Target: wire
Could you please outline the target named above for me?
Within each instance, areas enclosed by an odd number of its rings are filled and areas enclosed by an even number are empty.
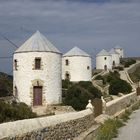
[[[13,42],[5,36],[4,35],[0,33],[0,36],[6,40],[11,44],[13,44],[11,45],[15,48],[18,48],[18,46]]]
[[[2,37],[10,43],[16,48],[18,48],[18,46],[6,37],[3,35],[1,35]]]

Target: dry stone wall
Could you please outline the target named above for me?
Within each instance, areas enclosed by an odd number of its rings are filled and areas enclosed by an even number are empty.
[[[75,137],[76,137],[81,133],[89,129],[94,123],[94,114],[90,109],[86,109],[86,110],[78,112],[62,114],[48,117],[31,119],[26,120],[22,120],[13,122],[11,122],[0,124],[0,139],[5,140],[11,140],[9,139],[16,140],[69,140],[67,139],[71,140]]]
[[[137,100],[137,96],[136,92],[137,91],[133,92],[127,95],[121,97],[117,99],[111,101],[106,104],[106,114],[109,115],[114,115],[119,112],[123,110],[132,104]]]

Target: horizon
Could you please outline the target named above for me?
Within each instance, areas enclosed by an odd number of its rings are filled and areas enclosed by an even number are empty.
[[[0,19],[1,17],[0,25],[0,57],[5,57],[12,56],[16,49],[7,41],[2,37],[3,35],[13,42],[19,47],[37,30],[38,30],[43,34],[64,54],[75,46],[77,46],[91,55],[94,59],[95,64],[95,55],[102,49],[108,50],[116,46],[116,45],[120,45],[123,49],[126,57],[138,57],[140,52],[140,46],[139,48],[140,40],[139,38],[140,34],[140,4],[139,0],[85,0],[58,0],[60,1],[52,0],[43,0],[39,1],[35,0],[22,0],[24,1],[16,0],[8,0],[6,1],[2,0],[0,3]],[[12,59],[0,59],[0,72],[11,73],[12,71]]]

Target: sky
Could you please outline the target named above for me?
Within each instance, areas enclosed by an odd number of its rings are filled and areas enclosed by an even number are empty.
[[[1,57],[12,57],[14,52],[17,49],[5,39],[2,37],[4,36],[13,42],[19,47],[34,33],[38,30],[43,34],[64,54],[75,46],[77,46],[85,51],[90,54],[93,58],[93,63],[95,63],[95,57],[98,52],[102,49],[109,50],[117,45],[121,46],[124,50],[126,57],[136,56],[140,56],[140,0],[0,0],[0,67],[0,71],[12,74],[12,58],[2,59]]]

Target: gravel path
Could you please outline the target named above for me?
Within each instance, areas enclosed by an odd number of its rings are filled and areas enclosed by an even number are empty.
[[[140,140],[140,109],[138,110],[133,112],[130,117],[132,119],[128,120],[127,125],[119,129],[119,133],[118,137],[113,139],[114,140]]]

